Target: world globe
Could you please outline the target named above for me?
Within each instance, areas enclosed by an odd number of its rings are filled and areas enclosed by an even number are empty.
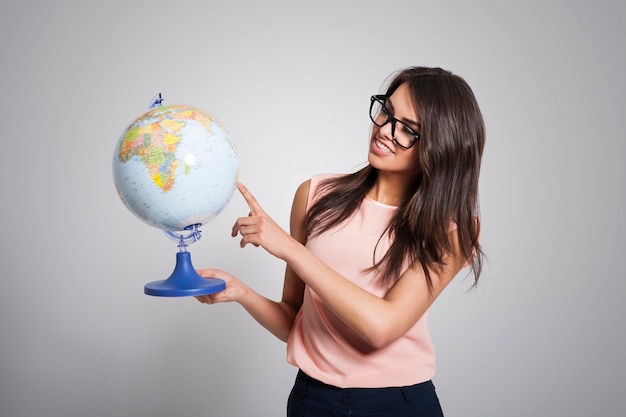
[[[228,204],[236,187],[239,167],[239,161],[235,146],[224,126],[212,115],[196,107],[187,105],[163,105],[159,94],[152,102],[149,110],[134,120],[122,133],[115,147],[113,158],[113,179],[118,195],[128,210],[145,223],[164,232],[168,237],[178,242],[179,250],[176,267],[169,279],[148,284],[145,288],[146,294],[164,296],[202,295],[216,292],[226,288],[222,280],[200,278],[192,267],[187,246],[200,238],[200,227],[214,219]]]

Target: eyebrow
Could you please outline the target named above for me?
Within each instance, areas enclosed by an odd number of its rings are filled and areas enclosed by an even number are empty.
[[[410,124],[417,127],[417,130],[421,129],[421,123],[415,121],[410,119],[402,118],[404,119],[396,119],[406,124]],[[392,112],[394,111],[394,107],[390,97],[385,101],[387,102]],[[395,118],[395,114],[393,117]]]

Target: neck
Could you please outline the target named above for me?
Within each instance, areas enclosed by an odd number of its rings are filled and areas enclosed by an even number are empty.
[[[400,206],[405,200],[410,190],[410,182],[404,176],[394,175],[390,175],[380,172],[379,173],[378,178],[370,190],[367,194],[369,197],[383,204],[394,206]]]

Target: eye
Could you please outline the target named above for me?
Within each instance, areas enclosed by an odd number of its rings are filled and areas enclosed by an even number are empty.
[[[402,132],[410,136],[419,136],[416,132],[409,127],[403,123],[401,123],[401,126]]]

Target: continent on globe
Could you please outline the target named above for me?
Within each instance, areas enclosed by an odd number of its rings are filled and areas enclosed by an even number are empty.
[[[180,142],[180,137],[175,134],[166,131],[158,125],[136,126],[129,130],[125,136],[120,148],[120,153],[119,157],[121,162],[125,162],[134,157],[139,157],[149,170],[149,176],[159,188],[166,192],[172,188],[175,182],[176,174],[176,170],[179,164],[175,154],[177,144]]]

